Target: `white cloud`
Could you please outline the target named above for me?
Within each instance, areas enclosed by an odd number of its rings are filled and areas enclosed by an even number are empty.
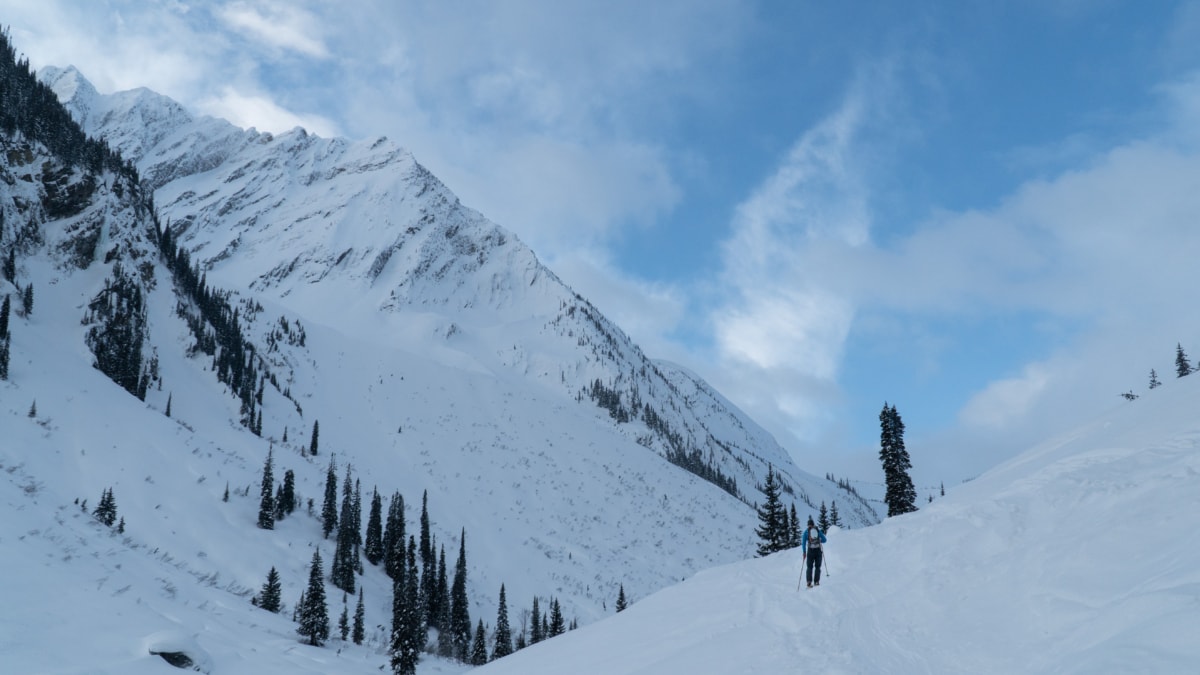
[[[245,128],[254,127],[261,131],[281,133],[299,126],[315,134],[325,137],[336,137],[339,133],[336,123],[321,116],[313,115],[299,115],[281,107],[267,96],[242,93],[230,87],[224,87],[217,96],[201,100],[196,103],[196,108],[199,112],[228,120],[234,124]]]
[[[1026,416],[1039,401],[1046,390],[1050,377],[1043,366],[1033,364],[1025,368],[1021,376],[992,382],[982,391],[974,396],[963,408],[960,413],[960,419],[967,425],[981,427],[991,431],[1002,430],[1012,425]]]
[[[327,58],[330,54],[320,35],[320,22],[316,17],[292,3],[274,2],[260,2],[254,3],[240,1],[225,4],[215,11],[217,18],[234,30],[281,50],[294,51],[306,56],[317,58]]]

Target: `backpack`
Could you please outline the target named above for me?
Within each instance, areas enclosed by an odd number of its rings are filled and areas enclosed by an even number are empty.
[[[810,528],[808,532],[808,546],[810,550],[819,549],[821,548],[820,533],[816,528]]]

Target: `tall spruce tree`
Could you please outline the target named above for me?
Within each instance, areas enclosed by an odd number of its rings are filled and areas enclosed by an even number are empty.
[[[886,401],[880,414],[881,434],[880,458],[885,476],[885,502],[888,506],[888,517],[916,511],[916,491],[908,472],[912,466],[904,442],[904,424],[894,405],[889,407]]]
[[[258,606],[266,610],[277,614],[281,608],[281,583],[279,574],[274,566],[272,566],[258,598]]]
[[[796,511],[795,503],[792,502],[789,513],[788,521],[788,548],[795,548],[800,547],[802,542],[802,527]]]
[[[327,538],[334,532],[338,525],[337,502],[337,482],[335,461],[332,455],[327,471],[322,514],[322,526],[323,536]]]
[[[285,515],[293,514],[296,508],[295,475],[293,470],[289,469],[285,471],[283,482],[280,508]]]
[[[828,511],[824,501],[822,501],[819,510],[817,523],[819,530],[826,533],[829,529],[829,525],[830,523]]]
[[[419,602],[418,575],[416,564],[416,547],[415,540],[410,538],[411,545],[406,553],[402,555],[401,570],[394,584],[392,641],[391,648],[391,661],[393,672],[399,675],[411,675],[415,673],[420,653],[424,646],[424,629]]]
[[[10,297],[6,294],[2,302],[0,302],[0,339],[6,339],[9,335],[9,320],[11,309]]]
[[[347,465],[343,488],[343,497],[337,534],[334,558],[331,567],[331,582],[337,587],[348,593],[355,593],[355,563],[356,559],[353,528],[354,524],[353,510],[353,495],[351,487],[351,467]]]
[[[384,550],[383,546],[382,501],[377,489],[373,489],[373,493],[370,508],[364,546],[364,555],[372,565],[378,565],[383,559]]]
[[[467,590],[467,571],[465,547],[465,528],[462,529],[460,540],[460,549],[451,590],[451,602],[450,629],[454,642],[455,658],[466,663],[471,645],[471,628]]]
[[[319,420],[314,420],[309,447],[309,453],[314,456],[318,454],[319,434]]]
[[[836,501],[831,502],[830,515],[830,523],[832,526],[836,526],[840,527],[842,524],[838,510],[836,505]]]
[[[257,524],[260,529],[274,530],[275,518],[275,492],[273,476],[273,448],[271,448],[265,461],[261,483],[261,492],[260,507]]]
[[[503,583],[500,590],[499,602],[492,660],[498,659],[510,655],[513,651],[512,637],[507,608],[505,587]]]
[[[485,665],[488,661],[488,655],[486,641],[486,633],[484,625],[480,618],[474,634],[473,644],[469,658],[469,664],[477,666]]]
[[[788,531],[786,514],[780,500],[780,486],[772,467],[769,467],[767,477],[764,485],[761,489],[764,495],[764,502],[757,510],[760,524],[756,531],[760,541],[757,550],[758,556],[762,557],[785,549],[788,536]]]
[[[616,602],[615,608],[618,613],[623,611],[627,608],[628,604],[623,585],[622,583],[619,588],[619,593]]]
[[[365,636],[365,621],[364,592],[360,586],[358,600],[354,616],[353,625],[352,639],[355,644],[360,645],[363,643]]]
[[[566,625],[564,617],[562,613],[561,606],[557,598],[553,598],[551,603],[549,632],[547,637],[554,637],[562,634],[566,632]]]
[[[302,599],[301,606],[299,610],[299,625],[297,632],[307,640],[308,644],[315,646],[322,646],[329,636],[329,621],[324,584],[323,565],[318,548],[314,552],[310,568],[310,575],[308,585]]]
[[[107,488],[102,492],[102,496],[97,506],[93,512],[93,516],[99,521],[105,525],[111,527],[117,519],[117,507],[111,488]]]
[[[530,644],[537,644],[546,638],[542,630],[542,623],[538,597],[535,595],[533,599],[531,612],[532,616]]]
[[[390,578],[396,581],[403,574],[405,562],[405,555],[406,529],[404,513],[405,507],[402,495],[398,491],[393,493],[390,501],[383,538],[384,571]]]

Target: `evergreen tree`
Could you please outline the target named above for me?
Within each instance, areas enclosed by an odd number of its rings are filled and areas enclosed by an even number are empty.
[[[293,471],[289,469],[285,471],[281,495],[281,502],[280,507],[283,513],[287,515],[293,514],[297,507],[297,502],[295,488],[295,476]]]
[[[455,656],[461,661],[466,662],[469,655],[469,650],[471,646],[471,631],[468,600],[466,587],[467,581],[467,571],[465,551],[465,528],[461,532],[460,549],[451,591],[450,631],[454,641]]]
[[[324,578],[322,561],[318,550],[314,550],[310,571],[310,576],[308,586],[302,598],[302,605],[300,609],[298,633],[307,639],[309,645],[322,646],[329,635],[329,622],[324,585]]]
[[[265,583],[258,598],[258,606],[266,610],[277,614],[281,608],[281,584],[279,575],[275,567],[272,566],[269,572]]]
[[[841,527],[842,523],[840,519],[839,513],[836,505],[836,501],[831,502],[830,515],[830,525],[835,526]]]
[[[115,500],[111,488],[107,488],[102,492],[102,496],[97,506],[93,512],[93,516],[99,521],[105,525],[110,527],[116,522],[117,514],[117,509]]]
[[[318,454],[319,424],[319,420],[315,420],[313,426],[309,448],[310,454],[314,456]]]
[[[766,482],[762,489],[765,499],[764,504],[757,509],[760,526],[755,530],[761,541],[757,549],[757,554],[762,557],[785,549],[788,536],[786,515],[780,500],[780,487],[773,468],[769,467]]]
[[[515,649],[518,651],[523,649],[527,647],[526,639],[524,632],[520,632],[516,638]]]
[[[347,596],[344,592],[343,597],[343,610],[339,618],[339,632],[341,640],[344,642],[348,640],[350,633],[350,622],[347,601]]]
[[[1176,364],[1177,377],[1182,377],[1191,373],[1192,371],[1189,361],[1180,343],[1177,343]]]
[[[363,589],[360,587],[358,600],[353,621],[353,626],[352,639],[355,644],[360,645],[363,643],[365,636],[365,614]]]
[[[9,372],[11,349],[11,339],[6,336],[0,339],[0,380],[7,380],[9,376]]]
[[[353,500],[351,486],[351,468],[348,464],[343,485],[343,497],[334,557],[331,567],[331,582],[337,587],[348,593],[355,593],[355,574],[356,560],[353,529],[354,519],[352,511],[353,507]]]
[[[503,583],[500,590],[499,605],[492,657],[493,660],[507,656],[513,652],[512,637],[507,608],[505,588]]]
[[[622,583],[619,588],[619,592],[616,604],[616,612],[622,612],[627,608],[628,604],[623,585]]]
[[[32,281],[25,288],[22,295],[23,314],[27,317],[31,315],[34,304],[34,298]]]
[[[222,502],[228,502],[229,500],[229,485],[228,480],[223,494]]]
[[[365,557],[373,565],[378,565],[384,558],[381,498],[376,488],[374,489],[369,514],[364,546]]]
[[[445,549],[442,545],[440,553],[436,583],[433,594],[436,598],[436,602],[431,613],[430,622],[440,633],[448,634],[446,629],[449,625],[450,599],[450,591],[446,561]]]
[[[817,523],[818,527],[823,533],[828,531],[830,522],[828,512],[824,501],[822,501],[819,509],[819,513]]]
[[[801,525],[796,510],[794,501],[790,507],[788,522],[788,548],[796,548],[801,546],[802,541],[801,537],[802,533]]]
[[[881,432],[881,441],[880,458],[885,476],[885,501],[888,506],[888,517],[915,511],[916,491],[908,472],[911,467],[911,463],[903,441],[904,425],[895,407],[885,404],[880,414]]]
[[[486,632],[482,620],[480,619],[477,626],[469,659],[469,664],[477,666],[484,665],[488,662],[488,658],[486,642]]]
[[[327,538],[334,532],[338,525],[337,502],[337,483],[335,462],[332,456],[327,471],[323,506],[322,511],[322,524],[323,536]]]
[[[390,502],[383,539],[384,570],[387,575],[395,581],[402,575],[405,562],[404,546],[407,538],[405,532],[406,528],[404,516],[404,501],[402,496],[398,491],[393,493]]]
[[[15,284],[16,278],[15,251],[15,246],[9,248],[7,256],[4,257],[2,269],[4,278],[11,283]]]
[[[165,416],[170,417],[172,416],[172,406],[173,394],[169,393],[168,399],[165,410]]]
[[[1149,388],[1151,390],[1161,385],[1161,383],[1157,377],[1155,369],[1151,369],[1150,373]]]
[[[125,529],[125,518],[121,517],[118,524],[117,528],[117,532],[124,535]]]
[[[9,296],[6,294],[0,306],[0,340],[9,337],[9,320],[11,309],[11,304]]]
[[[554,637],[562,634],[566,632],[566,624],[561,610],[561,606],[557,598],[553,598],[550,613],[550,621],[548,637]]]
[[[542,627],[542,622],[538,596],[534,595],[532,606],[532,619],[530,644],[536,644],[542,641],[545,637]]]
[[[425,641],[418,596],[418,574],[416,566],[416,541],[410,538],[411,545],[407,554],[402,556],[401,570],[394,584],[392,645],[391,650],[391,662],[394,674],[411,675],[415,673],[420,653]]]
[[[259,528],[270,530],[274,529],[275,517],[275,491],[273,477],[273,448],[270,448],[264,465],[261,486],[261,498],[257,524]]]

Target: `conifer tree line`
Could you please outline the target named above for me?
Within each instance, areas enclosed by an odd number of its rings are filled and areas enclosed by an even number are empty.
[[[0,380],[7,380],[9,376],[9,368],[11,352],[11,340],[9,326],[9,319],[11,307],[9,296],[6,294],[0,304]]]
[[[155,218],[159,250],[163,263],[171,271],[177,290],[189,301],[177,303],[176,312],[187,324],[195,340],[189,351],[190,355],[202,353],[213,358],[213,369],[219,382],[225,384],[241,401],[241,424],[261,436],[261,407],[263,390],[267,381],[278,389],[277,379],[269,371],[252,343],[244,337],[239,309],[232,307],[229,301],[230,293],[210,286],[198,263],[193,263],[185,247],[177,243],[169,225],[162,227]]]
[[[103,141],[89,138],[60,102],[52,89],[37,79],[26,58],[18,58],[10,37],[9,28],[0,29],[0,131],[11,136],[19,132],[27,139],[40,143],[67,165],[80,167],[96,174],[108,169],[137,183],[137,173],[132,163],[124,160]]]
[[[881,426],[880,458],[885,476],[885,502],[888,507],[888,517],[916,511],[916,490],[908,472],[911,468],[911,462],[904,443],[904,424],[894,405],[890,407],[885,403],[879,417]]]
[[[647,402],[642,402],[636,389],[632,392],[628,408],[622,400],[622,392],[607,386],[597,377],[583,392],[599,406],[607,410],[612,418],[619,424],[629,423],[637,416],[653,432],[663,439],[667,446],[666,458],[673,464],[688,471],[713,484],[740,500],[745,501],[738,488],[736,479],[723,473],[710,453],[707,457],[697,448],[688,446],[681,434],[672,429],[667,421]]]

